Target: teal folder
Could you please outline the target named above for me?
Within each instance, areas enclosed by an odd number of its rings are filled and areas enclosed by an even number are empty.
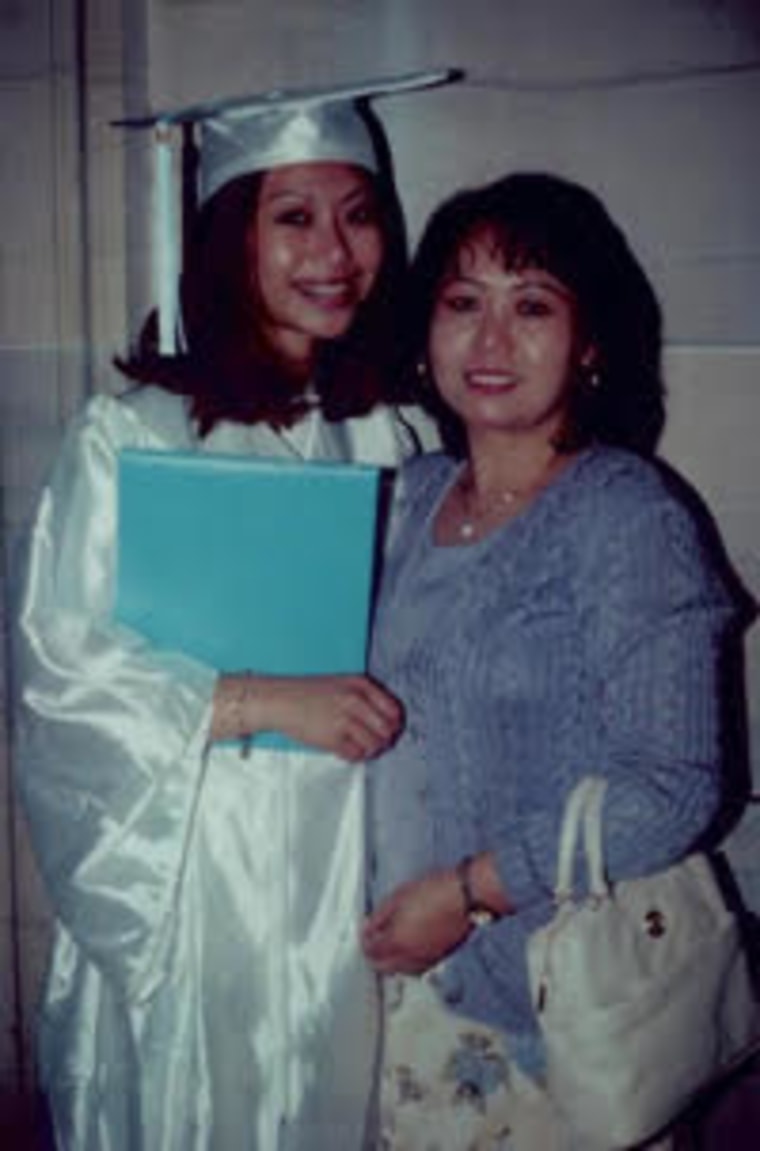
[[[380,470],[356,464],[250,459],[234,456],[128,449],[119,457],[118,546],[116,618],[163,648],[183,651],[220,671],[254,670],[261,673],[306,675],[362,672],[366,666],[369,618],[374,566]],[[254,742],[266,746],[292,746],[284,735],[262,732]]]

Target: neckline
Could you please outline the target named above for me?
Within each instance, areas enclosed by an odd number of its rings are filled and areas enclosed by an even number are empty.
[[[508,519],[498,524],[490,531],[476,539],[457,539],[449,543],[438,543],[434,536],[436,520],[442,505],[452,489],[459,481],[467,461],[452,461],[453,467],[450,471],[443,486],[436,496],[428,513],[425,534],[429,547],[437,553],[473,554],[486,549],[494,541],[509,533],[527,520],[547,502],[554,498],[553,494],[563,488],[576,473],[579,467],[593,457],[597,449],[594,444],[578,452],[549,484],[539,490],[531,501]]]
[[[292,426],[278,428],[275,433],[280,440],[290,451],[294,455],[301,460],[308,461],[314,458],[318,434],[321,428],[320,409],[315,406],[307,410],[301,418]]]

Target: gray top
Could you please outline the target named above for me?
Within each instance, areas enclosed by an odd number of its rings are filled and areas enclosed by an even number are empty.
[[[732,599],[695,518],[661,470],[625,451],[597,446],[581,454],[525,511],[476,544],[437,547],[431,534],[434,515],[460,465],[437,452],[406,465],[376,620],[371,671],[403,700],[408,717],[404,736],[370,771],[375,852],[372,871],[375,897],[432,866],[450,866],[466,854],[492,849],[516,913],[474,933],[447,962],[438,983],[450,1006],[508,1030],[517,1054],[537,1050],[524,954],[527,935],[550,916],[559,828],[564,801],[574,782],[590,771],[608,776],[604,845],[612,879],[631,876],[667,865],[690,848],[712,819],[719,801],[722,748],[717,660],[735,615]]]

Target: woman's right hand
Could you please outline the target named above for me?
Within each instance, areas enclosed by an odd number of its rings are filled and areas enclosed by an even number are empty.
[[[365,675],[342,675],[287,677],[246,674],[220,676],[215,695],[211,734],[213,740],[245,737],[263,731],[278,731],[297,741],[333,754],[351,762],[376,757],[396,739],[403,727],[403,709],[398,700]]]

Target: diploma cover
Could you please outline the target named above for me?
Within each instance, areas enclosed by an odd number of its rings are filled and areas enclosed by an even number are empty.
[[[182,651],[218,670],[302,675],[363,672],[366,666],[369,617],[373,581],[380,469],[356,464],[255,459],[237,456],[125,449],[119,458],[118,539],[116,618],[162,648]],[[279,733],[260,733],[254,743],[271,747],[294,746]]]

